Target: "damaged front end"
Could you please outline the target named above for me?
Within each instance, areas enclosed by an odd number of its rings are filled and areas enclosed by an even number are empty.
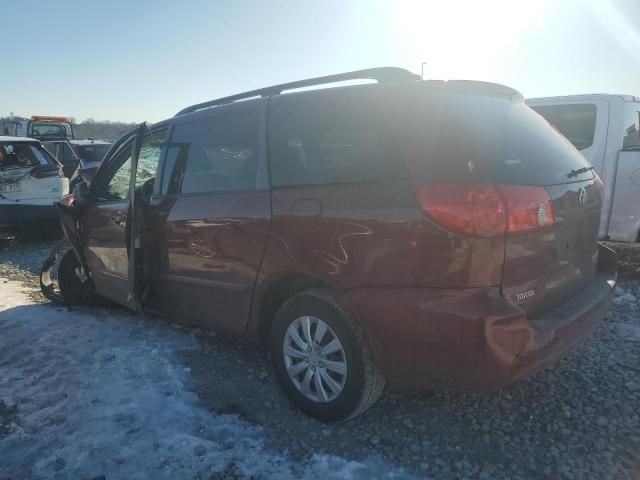
[[[80,241],[80,219],[81,208],[76,198],[80,195],[77,191],[72,194],[68,195],[56,203],[62,229],[65,237],[56,244],[43,264],[40,274],[40,287],[43,294],[50,301],[61,304],[71,304],[70,298],[75,296],[69,294],[68,288],[72,288],[69,276],[74,274],[77,279],[73,283],[79,283],[85,285],[85,289],[93,289],[85,260],[83,256]],[[67,294],[65,298],[65,289]]]
[[[54,302],[69,305],[82,305],[93,304],[97,297],[88,263],[84,253],[82,242],[82,217],[86,207],[94,204],[96,199],[95,182],[90,186],[87,182],[81,181],[74,186],[73,193],[66,196],[55,204],[65,239],[55,245],[51,253],[42,266],[40,277],[41,289],[46,298]],[[131,146],[129,184],[129,213],[126,217],[125,236],[128,260],[127,276],[128,292],[126,303],[132,305],[137,312],[142,312],[138,271],[140,267],[139,252],[141,221],[134,221],[139,212],[136,207],[136,181],[138,156],[140,152],[141,138],[148,129],[146,123],[142,123],[122,135],[110,148],[96,174],[97,180],[103,171],[109,172],[113,162],[117,161],[117,151],[131,139]],[[92,233],[87,229],[86,235]]]

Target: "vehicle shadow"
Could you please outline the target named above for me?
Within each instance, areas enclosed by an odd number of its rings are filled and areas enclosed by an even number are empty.
[[[616,325],[617,316],[613,315],[580,348],[563,359],[555,366],[519,383],[490,394],[475,394],[389,389],[378,403],[363,415],[344,422],[324,424],[301,413],[290,403],[278,386],[267,358],[256,346],[220,336],[197,335],[201,349],[184,353],[184,361],[191,368],[193,389],[211,412],[236,414],[263,427],[271,447],[288,453],[297,458],[305,458],[317,453],[330,453],[357,460],[375,455],[431,478],[493,478],[505,475],[509,478],[558,478],[567,470],[575,473],[574,478],[634,478],[640,474],[640,420],[633,404],[640,400],[639,389],[630,399],[628,390],[619,387],[638,373],[624,367],[630,363],[640,365],[640,344],[635,344],[627,357],[620,350],[616,361],[611,354],[615,344],[619,350],[624,342]]]
[[[640,342],[630,341],[622,326],[640,328],[637,306],[614,304],[612,314],[582,346],[551,368],[525,381],[487,395],[390,389],[377,404],[364,414],[351,420],[328,424],[319,422],[299,412],[288,400],[277,385],[268,360],[260,349],[254,345],[232,337],[208,334],[177,326],[166,320],[140,317],[120,309],[88,308],[69,308],[45,304],[16,306],[0,312],[0,338],[5,338],[0,357],[0,368],[9,368],[21,353],[7,348],[8,340],[15,332],[6,321],[28,320],[38,316],[52,322],[78,314],[108,327],[113,321],[127,334],[130,347],[144,349],[154,334],[170,330],[177,341],[192,342],[193,348],[177,348],[178,357],[188,371],[187,388],[198,396],[202,405],[214,415],[232,414],[262,427],[268,448],[289,454],[295,459],[305,459],[317,454],[334,454],[357,461],[375,456],[429,478],[560,478],[566,470],[576,478],[636,478],[640,473],[640,419],[637,413],[640,391],[633,383],[639,376],[636,366],[640,364]],[[67,334],[73,336],[70,340],[81,347],[79,358],[99,348],[102,340],[91,328],[83,327]],[[57,365],[34,362],[22,357],[20,361],[26,373],[63,379]],[[12,344],[38,345],[32,350],[42,357],[56,352],[47,350],[48,338],[40,338],[41,332],[34,328]],[[6,407],[7,414],[0,418],[0,425],[19,422],[14,411]],[[83,394],[62,384],[55,386],[67,395]],[[41,335],[51,335],[51,328]]]

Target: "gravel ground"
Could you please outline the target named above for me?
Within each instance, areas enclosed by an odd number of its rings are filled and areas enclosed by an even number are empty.
[[[30,298],[38,303],[44,303],[48,302],[40,292],[39,279],[39,275],[42,264],[49,254],[51,250],[61,236],[61,234],[55,235],[50,238],[43,239],[31,236],[21,237],[4,237],[0,236],[0,277],[9,279],[22,281],[29,290],[33,290],[29,293]]]
[[[197,334],[199,348],[182,354],[191,371],[191,388],[211,412],[236,414],[253,424],[263,427],[268,447],[302,461],[321,452],[359,461],[375,456],[422,477],[434,479],[547,479],[640,479],[640,283],[633,274],[640,264],[640,248],[625,246],[625,272],[633,272],[621,281],[610,315],[582,346],[551,368],[525,381],[489,395],[401,391],[389,392],[367,413],[348,422],[326,425],[306,417],[293,408],[278,388],[268,363],[255,348],[240,341],[217,336]],[[54,242],[0,242],[0,277],[16,279],[36,288],[38,268]],[[16,414],[0,405],[0,419]],[[221,478],[240,478],[232,467]]]
[[[618,255],[619,267],[621,276],[628,279],[636,279],[640,280],[640,243],[621,243],[605,242],[605,244],[616,251]]]

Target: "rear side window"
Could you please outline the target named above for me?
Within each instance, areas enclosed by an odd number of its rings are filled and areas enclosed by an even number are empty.
[[[625,116],[623,126],[623,150],[636,150],[640,149],[640,103],[625,103]]]
[[[567,138],[577,149],[581,150],[587,148],[593,144],[596,124],[596,106],[592,104],[568,104],[566,105],[557,105],[535,106],[531,107],[541,115]]]
[[[258,187],[259,147],[259,109],[236,110],[231,111],[176,125],[168,148],[161,190],[163,194],[183,194],[225,191],[254,190]]]
[[[410,119],[414,125],[414,143],[419,146],[411,157],[410,164],[417,181],[425,183],[450,183],[479,182],[520,185],[550,185],[594,178],[593,172],[574,173],[590,166],[581,154],[543,118],[523,103],[497,97],[467,94],[433,96],[419,103],[420,114]]]
[[[269,154],[272,185],[276,187],[280,186],[382,181],[406,177],[406,170],[396,142],[382,114],[370,99],[349,94],[340,94],[321,92],[313,94],[299,94],[278,97],[271,99],[269,126]]]

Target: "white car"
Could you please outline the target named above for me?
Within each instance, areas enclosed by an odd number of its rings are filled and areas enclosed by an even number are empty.
[[[61,164],[44,148],[38,140],[22,137],[0,136],[0,230],[28,227],[45,228],[59,224],[55,203],[69,192],[69,180],[63,176]]]
[[[604,182],[604,194],[599,233],[600,237],[615,241],[630,242],[640,241],[640,97],[624,95],[594,94],[583,95],[527,99],[526,103],[544,117],[566,137],[587,159]]]

